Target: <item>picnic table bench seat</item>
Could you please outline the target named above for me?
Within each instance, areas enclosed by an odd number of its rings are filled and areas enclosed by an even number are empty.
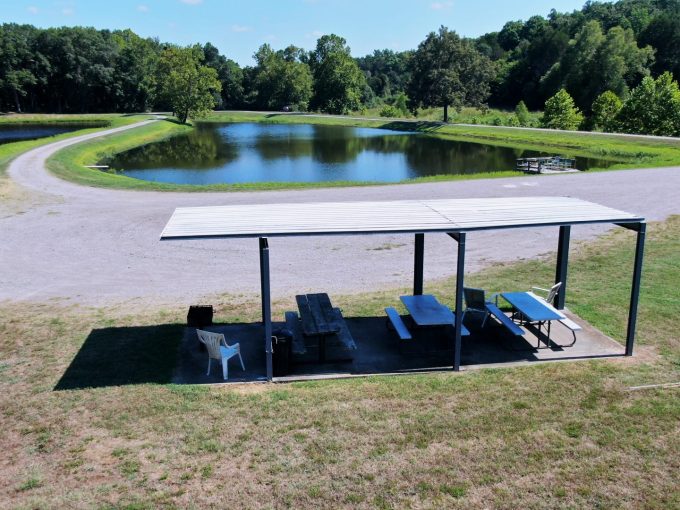
[[[356,350],[357,348],[356,344],[353,338],[345,320],[340,309],[338,308],[333,308],[333,313],[335,325],[337,326],[338,330],[335,334],[341,345],[347,350]]]
[[[502,326],[504,326],[512,335],[517,336],[522,336],[525,334],[524,330],[509,318],[498,306],[490,302],[485,303],[485,307],[489,314],[496,318]]]
[[[389,321],[393,326],[395,331],[401,340],[408,340],[412,339],[412,336],[406,325],[401,317],[395,308],[391,307],[386,307],[385,310]]]
[[[295,354],[305,354],[307,351],[303,336],[302,326],[297,312],[289,311],[285,313],[285,317],[286,327],[293,335],[291,340],[292,344],[292,352]]]

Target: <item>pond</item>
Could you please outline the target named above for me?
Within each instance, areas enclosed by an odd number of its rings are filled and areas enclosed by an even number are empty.
[[[37,139],[82,129],[97,127],[103,127],[108,124],[99,122],[97,123],[68,123],[46,124],[31,123],[17,124],[12,123],[4,124],[0,124],[0,144],[15,142],[19,141]]]
[[[241,123],[231,124],[207,124],[200,124],[190,133],[127,151],[100,163],[110,166],[110,170],[133,178],[166,183],[204,185],[223,183],[357,181],[386,182],[445,174],[471,174],[515,169],[516,158],[556,155],[477,143],[454,141],[424,134],[380,129],[332,126]],[[589,159],[577,158],[576,164],[579,169],[608,166],[611,162]]]

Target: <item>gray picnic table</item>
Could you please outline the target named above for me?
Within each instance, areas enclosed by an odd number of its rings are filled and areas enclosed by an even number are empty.
[[[449,308],[438,301],[434,295],[426,295],[400,296],[400,299],[404,304],[416,325],[421,327],[432,326],[444,326],[448,325],[455,326],[455,315]],[[461,335],[468,336],[470,333],[465,326],[461,324]]]

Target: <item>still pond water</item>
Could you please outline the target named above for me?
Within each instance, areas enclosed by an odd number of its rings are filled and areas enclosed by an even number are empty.
[[[37,139],[73,131],[94,127],[102,127],[107,124],[101,123],[80,123],[74,124],[70,123],[48,124],[0,124],[0,144],[15,142],[19,141]]]
[[[458,142],[421,134],[369,128],[308,125],[238,124],[200,124],[190,133],[128,151],[103,162],[116,172],[139,179],[168,183],[202,185],[222,183],[357,181],[394,182],[411,178],[448,174],[467,174],[515,169],[516,158],[555,155],[467,142]],[[576,164],[579,169],[612,164],[601,160],[578,158]]]

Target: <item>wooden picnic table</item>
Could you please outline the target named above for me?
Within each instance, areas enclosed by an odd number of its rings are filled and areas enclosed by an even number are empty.
[[[319,362],[324,363],[326,359],[326,341],[328,337],[334,336],[349,350],[356,349],[356,345],[351,335],[339,308],[334,308],[327,293],[314,293],[316,294],[296,295],[296,300],[299,310],[303,334],[308,337],[319,337]]]

